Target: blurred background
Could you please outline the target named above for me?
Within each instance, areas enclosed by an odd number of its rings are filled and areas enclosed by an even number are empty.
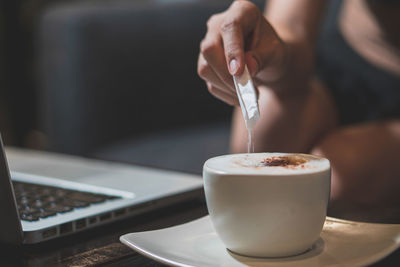
[[[225,0],[120,0],[115,1],[93,0],[54,1],[44,0],[15,0],[2,2],[0,20],[0,131],[6,145],[50,151],[196,173],[200,174],[205,160],[212,156],[228,153],[231,107],[213,98],[208,92],[204,83],[197,75],[197,60],[200,42],[206,31],[206,21],[213,14],[225,10],[232,2]],[[264,1],[253,1],[262,9]]]

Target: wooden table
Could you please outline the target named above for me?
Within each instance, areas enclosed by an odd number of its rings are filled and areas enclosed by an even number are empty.
[[[191,221],[201,217],[207,215],[207,210],[204,201],[200,200],[194,200],[188,203],[171,206],[167,208],[161,209],[107,225],[103,226],[57,240],[51,241],[38,245],[27,246],[18,249],[1,246],[0,266],[106,266],[162,266],[162,265],[138,254],[120,242],[119,237],[124,234],[131,232],[143,231],[159,229]]]
[[[42,244],[15,249],[7,247],[0,247],[1,251],[0,266],[164,266],[135,252],[121,243],[118,238],[125,233],[159,229],[191,221],[201,217],[207,215],[207,209],[204,200],[195,200],[188,203],[176,205],[151,212],[119,222],[89,230],[85,232]],[[383,266],[400,266],[400,250],[398,250],[372,266],[378,267]]]

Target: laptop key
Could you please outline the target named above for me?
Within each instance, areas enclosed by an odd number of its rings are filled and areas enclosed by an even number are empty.
[[[54,205],[44,208],[45,211],[53,212],[62,213],[68,212],[73,210],[73,208],[68,206],[60,205]]]
[[[21,190],[15,190],[15,194],[16,198],[27,197],[29,193]]]
[[[39,211],[39,209],[29,206],[22,206],[20,210],[19,211],[20,213],[27,214],[31,214],[35,213]]]
[[[108,197],[92,194],[90,194],[77,192],[75,193],[68,194],[68,198],[72,200],[88,202],[89,203],[97,203],[104,202],[107,198]]]
[[[43,202],[39,199],[38,199],[36,200],[35,200],[29,203],[30,205],[31,206],[36,208],[40,208],[46,205],[48,203]]]
[[[75,208],[77,208],[86,207],[90,205],[90,203],[82,201],[73,200],[67,199],[62,202],[63,205],[69,206]]]
[[[17,200],[18,203],[22,205],[26,205],[28,204],[30,199],[25,196],[21,196],[23,197],[18,197]]]
[[[108,200],[120,199],[122,197],[116,196],[106,196]]]
[[[20,213],[20,216],[21,220],[30,221],[35,221],[39,220],[39,217],[31,214]]]
[[[42,210],[41,212],[34,214],[37,216],[41,218],[46,218],[51,216],[55,216],[57,213],[56,211]]]
[[[40,199],[43,203],[47,203],[58,202],[62,200],[62,198],[58,198],[54,196],[48,195],[44,196],[43,195]]]

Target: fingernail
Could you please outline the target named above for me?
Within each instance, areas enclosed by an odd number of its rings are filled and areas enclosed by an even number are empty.
[[[229,67],[230,67],[230,71],[231,75],[235,75],[238,69],[237,59],[236,61],[236,59],[232,59],[230,62]]]

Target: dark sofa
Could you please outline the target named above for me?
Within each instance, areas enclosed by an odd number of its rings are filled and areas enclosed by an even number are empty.
[[[205,160],[209,157],[229,152],[229,128],[232,108],[212,97],[207,91],[205,84],[197,75],[197,60],[200,42],[206,31],[206,21],[213,14],[227,8],[232,1],[173,0],[143,1],[76,2],[51,6],[46,9],[39,24],[37,42],[40,84],[39,89],[40,125],[47,138],[49,150],[59,152],[170,169],[200,174]],[[261,8],[263,1],[257,1]]]

